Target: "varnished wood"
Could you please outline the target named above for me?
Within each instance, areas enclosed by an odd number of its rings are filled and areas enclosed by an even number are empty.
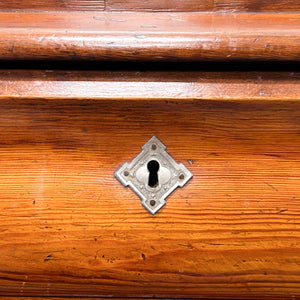
[[[34,99],[38,98],[49,99],[84,99],[88,98],[100,100],[106,99],[115,100],[151,100],[164,99],[191,100],[195,99],[218,100],[238,100],[242,101],[255,100],[294,100],[300,98],[300,72],[194,72],[188,71],[182,72],[156,71],[68,71],[48,70],[44,71],[38,70],[1,70],[0,75],[0,99],[10,98],[19,99]]]
[[[273,0],[229,0],[231,1],[225,0],[214,0],[214,5],[213,7],[214,11],[237,12],[278,12],[276,13],[285,12],[300,12],[300,5],[298,1],[292,0],[275,1]]]
[[[197,11],[212,11],[213,4],[213,0],[204,0],[200,1],[190,0],[166,0],[162,1],[158,0],[143,1],[131,0],[124,1],[120,0],[107,0],[106,10],[123,11],[182,11]]]
[[[7,73],[7,97],[1,96],[0,117],[0,256],[0,295],[28,296],[139,297],[250,299],[300,298],[300,225],[299,221],[300,149],[299,129],[300,123],[300,109],[299,94],[292,97],[258,99],[245,101],[240,87],[240,100],[227,94],[227,90],[216,84],[215,89],[224,96],[213,101],[196,96],[197,100],[181,101],[176,99],[171,88],[169,99],[149,98],[127,101],[111,91],[111,99],[119,98],[115,101],[90,95],[87,99],[74,97],[78,87],[73,90],[72,99],[49,97],[43,99],[33,84],[47,85],[46,89],[60,90],[55,84],[55,73],[42,77],[42,73],[24,74],[25,79],[33,78],[32,92],[17,72]],[[138,197],[129,189],[124,188],[114,177],[113,173],[119,166],[139,153],[143,144],[153,135],[159,137],[167,146],[174,160],[185,163],[195,176],[184,188],[176,190],[167,200],[166,206],[153,217],[142,206]],[[277,75],[255,74],[252,80],[261,86],[261,92],[271,81],[276,88],[276,77],[282,85],[284,76]],[[57,82],[65,78],[63,88],[71,90],[80,80],[86,81],[88,76],[82,78],[76,74],[58,73]],[[252,83],[248,80],[252,75],[239,73],[230,75],[244,81],[244,96]],[[297,75],[286,74],[287,82],[291,79],[294,90],[298,88]],[[219,75],[199,74],[205,84]],[[164,74],[162,82],[175,81],[175,76]],[[129,73],[123,75],[124,82],[134,82]],[[191,82],[192,75],[187,73],[185,83]],[[154,78],[156,74],[147,74],[144,79]],[[185,81],[178,73],[178,83]],[[29,96],[21,97],[26,88]],[[142,81],[141,75],[137,75],[136,82]],[[134,89],[129,83],[127,93],[131,89],[135,93]],[[104,75],[99,73],[98,78],[103,80]],[[90,74],[93,80],[98,74]],[[5,75],[2,71],[2,85]]]
[[[8,1],[0,1],[0,10],[23,11],[28,11],[32,10],[41,11],[100,11],[105,9],[109,11],[158,11],[201,12],[205,11],[209,12],[213,11],[230,12],[300,12],[300,6],[298,0],[286,0],[282,1],[266,0],[261,1],[255,0],[213,0],[184,0],[165,0],[161,1],[155,0],[146,0],[142,1],[138,0],[127,0],[125,1],[119,0],[47,0],[49,1],[42,0],[12,0]]]
[[[0,1],[0,10],[5,11],[38,11],[103,11],[105,8],[105,0],[46,0],[48,1],[42,0],[12,0],[8,1]]]
[[[6,300],[22,299],[27,300],[67,300],[71,298],[69,297],[61,297],[53,296],[55,297],[47,296],[42,297],[36,296],[31,297],[29,296],[22,296],[24,297],[16,296],[1,296],[1,299]],[[90,296],[92,297],[72,297],[72,299],[89,300],[97,299],[101,300],[108,299],[108,297],[96,297]],[[114,300],[124,300],[124,298],[119,298],[113,297]],[[136,300],[141,300],[146,298],[133,298]],[[160,300],[166,299],[164,298],[154,298]]]
[[[300,12],[300,3],[296,0],[286,0],[282,1],[266,0],[212,0],[190,0],[186,1],[180,0],[173,1],[167,0],[162,1],[154,0],[141,1],[137,0],[129,0],[125,1],[119,0],[107,0],[106,6],[107,10],[142,11],[189,11],[200,12],[204,11],[211,12],[209,11],[224,12],[265,12]]]
[[[289,60],[300,61],[300,19],[299,14],[239,14],[191,13],[145,13],[141,12],[133,13],[104,12],[94,13],[29,13],[2,13],[0,15],[0,60],[10,59],[69,60],[107,60],[162,61],[224,61],[247,60]]]

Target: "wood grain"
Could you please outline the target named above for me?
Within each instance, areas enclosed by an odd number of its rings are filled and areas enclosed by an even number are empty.
[[[214,11],[239,12],[300,12],[300,6],[298,0],[286,0],[282,1],[266,0],[213,0],[184,0],[160,0],[146,0],[142,1],[136,0],[126,0],[128,1],[117,0],[47,0],[49,1],[41,0],[34,1],[34,0],[12,0],[8,1],[0,1],[0,10],[20,11],[30,11],[34,10],[39,11],[100,11],[106,9],[108,11],[156,11],[200,12],[205,11],[209,12]]]
[[[195,0],[190,0],[186,1],[180,0],[173,1],[167,0],[163,1],[153,0],[142,1],[136,0],[128,0],[125,2],[121,0],[107,0],[107,10],[132,11],[163,11],[200,12],[204,11],[211,12],[209,11],[222,12],[273,12],[300,12],[300,8],[299,1],[295,0],[273,1],[275,0],[216,0],[201,0],[203,1]]]
[[[214,11],[238,12],[279,12],[300,12],[300,6],[298,1],[292,0],[277,1],[271,0],[230,0],[232,1],[224,0],[214,0],[214,8],[213,6]]]
[[[104,13],[31,13],[0,13],[0,60],[28,59],[33,60],[110,60],[118,61],[122,60],[141,61],[234,61],[239,60],[262,61],[269,60],[300,61],[300,14],[241,14],[175,13],[120,13],[116,12]]]
[[[21,11],[19,10],[26,11],[103,11],[105,8],[105,0],[46,0],[48,1],[42,0],[25,0],[27,1],[19,0],[12,0],[8,1],[0,1],[0,10],[5,11]]]
[[[300,91],[300,72],[294,72],[196,72],[186,71],[182,72],[158,71],[70,71],[48,70],[44,71],[34,70],[0,70],[0,99],[6,98],[23,99],[83,99],[90,98],[96,100],[110,99],[111,101],[118,100],[151,100],[164,99],[191,100],[195,99],[218,100],[238,100],[242,101],[255,100],[292,100],[299,99]]]
[[[294,299],[300,297],[300,205],[300,105],[299,98],[249,100],[230,98],[223,90],[224,100],[201,99],[181,101],[170,95],[169,99],[111,100],[96,97],[67,99],[42,99],[40,93],[35,97],[15,97],[11,94],[0,99],[0,296],[113,297],[140,297],[248,299]],[[166,206],[153,217],[142,206],[137,196],[129,189],[122,187],[113,174],[118,167],[139,153],[143,144],[153,135],[159,137],[175,160],[185,163],[195,176],[184,188],[176,190],[167,200]],[[19,82],[8,73],[8,81],[22,94],[24,82]],[[55,79],[53,73],[45,82],[49,90]],[[69,83],[70,87],[80,79],[75,73]]]
[[[212,11],[213,4],[213,0],[204,0],[200,1],[190,0],[163,0],[165,1],[157,0],[148,0],[144,1],[130,0],[125,1],[119,0],[107,0],[106,9],[114,11],[176,11],[183,12],[187,11],[189,12],[208,11]]]

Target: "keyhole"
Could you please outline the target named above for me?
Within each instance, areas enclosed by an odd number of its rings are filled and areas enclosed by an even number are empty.
[[[159,183],[158,180],[158,171],[160,166],[158,162],[154,160],[150,160],[152,161],[148,162],[147,166],[149,173],[148,185],[153,188],[157,187]]]

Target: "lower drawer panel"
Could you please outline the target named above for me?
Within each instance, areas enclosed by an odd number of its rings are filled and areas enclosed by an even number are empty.
[[[37,296],[161,297],[178,298],[268,298],[300,296],[300,102],[291,100],[287,101],[192,100],[181,102],[174,100],[131,101],[89,100],[1,99],[0,113],[0,295]],[[155,134],[166,146],[174,159],[186,165],[195,176],[187,185],[171,194],[167,199],[167,204],[155,215],[151,215],[143,208],[138,197],[129,189],[124,188],[114,177],[114,172],[126,161],[130,161],[140,152],[141,148]]]

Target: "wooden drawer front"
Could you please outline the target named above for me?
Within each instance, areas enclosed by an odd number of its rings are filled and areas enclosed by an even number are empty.
[[[300,182],[300,102],[296,99],[271,99],[263,100],[228,99],[218,100],[200,99],[180,101],[176,99],[126,100],[82,98],[74,99],[31,97],[10,97],[8,91],[1,96],[0,117],[0,189],[0,295],[35,296],[79,296],[199,298],[260,298],[300,297],[300,194],[299,190]],[[153,216],[144,209],[138,197],[129,189],[124,188],[114,177],[114,171],[139,153],[143,144],[155,134],[166,146],[174,159],[184,163],[195,176],[184,188],[178,189],[168,197],[166,206]],[[49,91],[55,80],[48,78]],[[14,93],[18,90],[16,81]]]

